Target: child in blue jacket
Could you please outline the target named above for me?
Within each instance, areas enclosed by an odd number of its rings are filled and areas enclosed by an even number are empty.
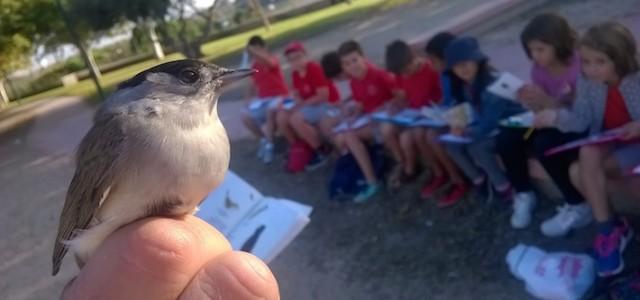
[[[451,128],[451,134],[467,137],[472,141],[468,143],[447,143],[446,147],[450,155],[472,183],[477,187],[483,187],[488,180],[492,187],[496,191],[504,198],[511,197],[512,191],[511,185],[499,163],[496,152],[495,137],[498,131],[500,120],[524,111],[523,107],[518,103],[500,97],[487,91],[487,87],[496,80],[496,75],[485,54],[481,52],[476,39],[469,37],[462,37],[456,39],[449,44],[445,50],[445,57],[448,70],[447,74],[450,79],[450,90],[454,104],[469,103],[473,109],[472,122],[465,128]]]

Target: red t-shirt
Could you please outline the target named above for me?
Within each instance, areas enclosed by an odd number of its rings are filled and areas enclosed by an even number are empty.
[[[603,125],[604,129],[608,130],[620,127],[632,121],[632,119],[627,108],[622,95],[618,87],[616,86],[611,86],[608,90]]]
[[[292,85],[302,100],[306,100],[316,95],[318,88],[328,87],[329,91],[329,102],[332,103],[338,101],[339,97],[338,91],[331,80],[327,79],[320,65],[314,62],[308,62],[306,66],[306,71],[304,75],[297,71],[293,71],[292,76]]]
[[[271,66],[255,61],[252,66],[253,69],[258,70],[252,76],[254,84],[257,90],[257,96],[263,98],[267,97],[284,96],[288,95],[288,90],[278,59],[272,55],[271,59],[274,61],[274,66]]]
[[[398,88],[404,91],[407,102],[408,108],[419,108],[426,105],[439,102],[442,97],[442,93],[440,83],[439,74],[433,70],[429,63],[424,62],[420,69],[412,74],[408,75],[400,75],[396,77],[397,85]]]
[[[352,93],[352,98],[362,104],[365,113],[370,113],[376,110],[394,96],[392,92],[395,87],[395,79],[393,75],[371,64],[369,64],[364,78],[360,79],[352,78],[350,82]]]

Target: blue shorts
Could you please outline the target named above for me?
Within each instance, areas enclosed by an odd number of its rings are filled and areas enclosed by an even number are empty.
[[[267,119],[267,114],[269,110],[275,108],[278,104],[284,97],[278,96],[275,97],[266,97],[262,98],[258,97],[252,99],[246,109],[246,111],[251,117],[254,120],[259,124],[265,124]]]
[[[310,105],[305,105],[299,109],[300,113],[302,114],[305,121],[311,124],[317,124],[325,115],[328,108],[328,105],[324,103],[320,104]]]

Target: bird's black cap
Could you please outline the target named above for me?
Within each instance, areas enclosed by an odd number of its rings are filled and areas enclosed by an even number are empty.
[[[133,77],[125,81],[120,83],[117,88],[120,90],[128,88],[132,88],[137,86],[146,80],[147,75],[150,73],[166,73],[177,77],[179,73],[183,70],[191,68],[197,70],[208,66],[209,65],[199,60],[189,59],[184,59],[182,60],[177,60],[164,63],[155,66],[141,72],[137,74]]]

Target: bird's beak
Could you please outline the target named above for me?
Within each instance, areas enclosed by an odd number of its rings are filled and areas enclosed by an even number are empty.
[[[226,69],[223,73],[219,78],[222,82],[222,86],[227,86],[233,83],[249,76],[250,76],[256,72],[256,70],[252,69]]]

